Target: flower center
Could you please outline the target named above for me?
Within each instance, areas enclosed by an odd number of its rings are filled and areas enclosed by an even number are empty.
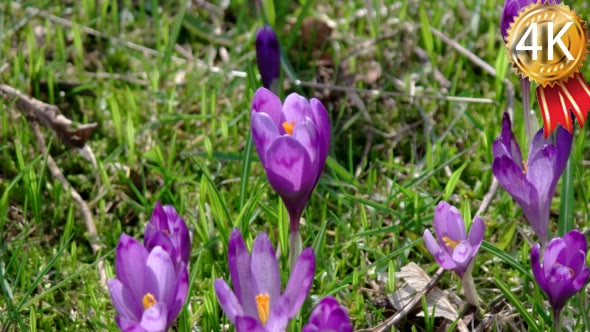
[[[260,320],[263,326],[265,325],[269,317],[270,309],[270,297],[268,293],[261,293],[256,296],[257,308]]]
[[[150,293],[146,293],[143,298],[142,301],[144,309],[145,310],[157,304],[157,302],[154,296]]]
[[[442,239],[446,246],[450,247],[454,250],[457,245],[458,245],[460,241],[455,241],[450,238],[446,236],[445,235]]]
[[[285,131],[288,135],[292,135],[293,130],[295,125],[295,122],[283,122],[282,125]]]
[[[528,171],[528,166],[526,162],[526,161],[523,160],[522,162],[523,168],[523,174],[526,174]]]
[[[163,230],[164,234],[169,236],[170,234],[170,232],[166,229]]]

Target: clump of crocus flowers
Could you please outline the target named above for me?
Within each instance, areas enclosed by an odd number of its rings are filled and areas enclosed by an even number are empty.
[[[223,279],[217,279],[214,284],[219,303],[229,319],[236,327],[238,331],[284,331],[290,319],[298,313],[310,290],[313,283],[315,264],[315,255],[311,248],[304,249],[298,258],[285,289],[281,291],[280,271],[273,246],[265,233],[259,233],[254,242],[251,254],[249,253],[239,229],[234,229],[230,237],[228,247],[228,260],[229,270],[233,286],[233,291]]]
[[[146,225],[143,245],[133,238],[125,234],[121,235],[117,246],[115,262],[117,277],[108,281],[108,287],[113,304],[118,314],[116,318],[117,324],[122,331],[167,331],[175,321],[187,298],[189,277],[187,268],[191,246],[189,233],[185,223],[172,206],[162,206],[157,202],[150,222]]]
[[[473,262],[475,256],[483,240],[485,233],[485,225],[480,217],[476,216],[473,220],[469,234],[467,234],[462,216],[456,208],[445,201],[441,201],[437,206],[434,216],[434,227],[437,239],[433,237],[429,230],[425,230],[423,236],[426,247],[432,254],[439,265],[446,270],[452,270],[460,277],[468,302],[476,306],[480,305],[479,304],[472,276]]]
[[[562,127],[558,127],[555,133],[555,143],[552,142],[552,136],[544,140],[542,129],[537,132],[530,146],[527,161],[523,160],[521,151],[512,131],[510,118],[505,112],[502,124],[502,132],[494,142],[492,151],[494,156],[492,171],[498,181],[520,206],[533,230],[543,246],[547,243],[551,202],[559,179],[567,163],[571,149],[573,136]]]
[[[321,175],[329,152],[331,136],[331,127],[327,111],[319,100],[313,98],[309,101],[303,97],[295,93],[290,94],[285,100],[283,105],[277,96],[266,88],[261,88],[256,91],[252,102],[251,123],[253,141],[271,186],[281,198],[285,205],[289,215],[290,235],[290,258],[292,264],[301,251],[301,239],[299,233],[300,218]]]
[[[281,290],[280,271],[275,251],[269,239],[265,233],[259,233],[256,237],[250,254],[241,233],[238,229],[234,229],[231,234],[228,246],[228,258],[229,272],[233,286],[233,291],[222,277],[214,281],[214,287],[220,305],[228,318],[235,326],[238,332],[276,332],[285,331],[290,320],[297,315],[311,289],[313,283],[315,267],[315,255],[312,248],[305,248],[298,257],[285,288]],[[349,332],[353,330],[346,310],[332,297],[326,297],[320,301],[312,313],[308,323],[304,326],[303,331],[308,332],[334,331],[339,332]]]

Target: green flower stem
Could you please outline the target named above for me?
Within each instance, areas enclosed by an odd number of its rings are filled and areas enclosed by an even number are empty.
[[[463,275],[461,279],[462,286],[466,297],[468,302],[473,305],[479,308],[479,302],[475,285],[472,275],[473,263],[471,263],[468,269]]]
[[[302,251],[302,240],[299,232],[297,231],[295,232],[290,232],[289,237],[289,261],[290,271],[293,271],[294,266],[297,259],[301,253]]]

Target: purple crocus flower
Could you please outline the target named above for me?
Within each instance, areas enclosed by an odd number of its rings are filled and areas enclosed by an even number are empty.
[[[547,296],[550,304],[553,308],[555,312],[559,313],[564,306],[568,299],[574,295],[583,288],[587,281],[590,273],[585,261],[587,252],[587,243],[583,234],[577,230],[572,230],[561,237],[553,238],[548,244],[544,252],[542,266],[540,262],[540,254],[541,248],[538,243],[533,247],[530,254],[531,266],[534,276],[539,286]]]
[[[313,250],[309,248],[304,249],[295,264],[285,290],[281,294],[281,284],[280,273],[273,246],[265,233],[260,233],[256,238],[250,255],[241,234],[238,229],[234,229],[231,234],[228,247],[228,259],[229,271],[233,285],[233,292],[223,279],[217,279],[214,283],[215,291],[221,307],[231,322],[235,325],[238,332],[247,331],[270,331],[275,332],[284,331],[290,319],[297,315],[311,288],[313,282],[315,265],[315,258]]]
[[[290,94],[282,105],[280,99],[270,91],[264,88],[260,88],[256,92],[252,101],[251,122],[253,141],[267,175],[270,184],[283,200],[289,214],[291,233],[298,233],[299,220],[312,192],[318,181],[324,167],[329,150],[331,135],[331,128],[327,112],[319,100],[312,98],[309,102],[303,97],[295,93]]]
[[[318,303],[314,309],[309,319],[307,324],[303,327],[302,332],[352,332],[352,326],[346,309],[341,306],[336,299],[330,296],[327,296]]]
[[[125,234],[121,234],[116,252],[116,266],[117,278],[108,280],[108,287],[113,304],[118,314],[116,321],[121,331],[166,331],[172,324],[178,315],[187,298],[188,286],[188,272],[184,263],[178,273],[175,269],[175,265],[168,252],[158,245],[149,252],[136,240]]]
[[[145,226],[144,235],[144,243],[147,250],[151,251],[154,247],[159,246],[169,253],[176,267],[179,267],[181,262],[188,266],[191,248],[191,243],[189,233],[186,225],[183,219],[177,213],[174,207],[170,205],[163,206],[157,201],[150,220]]]
[[[256,36],[256,56],[257,62],[263,85],[266,89],[271,89],[273,82],[280,77],[280,47],[279,42],[275,33],[271,27],[266,25],[262,28],[258,29]]]
[[[527,162],[523,161],[520,149],[511,130],[511,123],[508,114],[504,113],[502,132],[494,142],[492,151],[494,156],[492,167],[493,174],[504,188],[521,207],[533,230],[543,245],[547,244],[549,221],[550,207],[557,183],[567,163],[571,149],[573,136],[562,127],[558,127],[555,136],[555,144],[551,143],[551,136],[546,141],[543,137],[543,131],[539,130],[535,136],[530,147]]]
[[[485,225],[479,216],[475,217],[472,224],[469,235],[467,235],[463,219],[458,210],[445,201],[441,201],[437,206],[434,216],[434,228],[438,241],[432,236],[429,230],[425,230],[423,236],[426,247],[433,255],[438,264],[443,268],[447,270],[454,270],[461,278],[469,268],[483,240],[485,233]]]

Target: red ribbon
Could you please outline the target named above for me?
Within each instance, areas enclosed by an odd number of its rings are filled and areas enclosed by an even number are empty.
[[[536,92],[540,107],[544,123],[544,135],[546,139],[554,130],[559,123],[573,135],[573,122],[570,111],[574,113],[580,128],[584,125],[590,106],[590,88],[581,73],[576,73],[574,77],[570,78],[565,82],[558,82],[553,87],[547,86],[546,87],[538,86]]]

